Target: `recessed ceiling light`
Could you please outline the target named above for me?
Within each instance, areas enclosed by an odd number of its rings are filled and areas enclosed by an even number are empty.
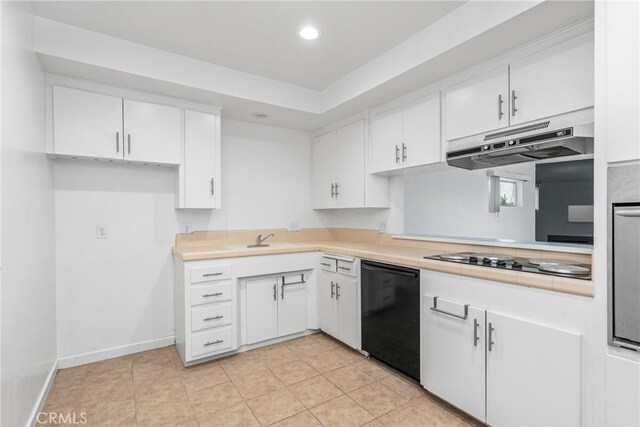
[[[320,29],[314,26],[308,25],[303,27],[302,27],[299,32],[299,36],[304,39],[307,40],[314,40],[320,37]]]
[[[255,112],[250,115],[253,117],[259,119],[264,119],[268,118],[268,115],[264,113]]]

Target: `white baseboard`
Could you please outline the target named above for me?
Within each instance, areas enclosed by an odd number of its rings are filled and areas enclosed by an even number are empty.
[[[46,380],[39,395],[29,419],[28,426],[35,426],[37,423],[37,416],[43,409],[54,381],[56,374],[58,370],[58,362],[54,361]]]
[[[117,357],[140,352],[168,346],[174,344],[174,336],[167,337],[111,348],[72,356],[68,356],[58,359],[58,368],[60,369],[72,367]]]

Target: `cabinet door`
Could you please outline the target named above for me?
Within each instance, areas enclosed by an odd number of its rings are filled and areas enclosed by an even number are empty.
[[[307,300],[305,283],[286,284],[280,283],[279,303],[278,312],[278,336],[284,336],[296,333],[306,331],[307,309]]]
[[[403,145],[403,167],[408,167],[436,163],[440,162],[441,149],[440,118],[440,93],[437,94],[405,108],[402,113]]]
[[[430,295],[425,295],[423,301],[422,352],[422,384],[426,389],[480,420],[485,421],[485,310],[468,306],[466,319],[454,316],[465,316],[465,306],[461,303],[438,298],[436,308],[442,312],[431,310],[434,306],[434,298]]]
[[[593,33],[589,33],[548,49],[540,53],[511,64],[510,68],[511,96],[510,121],[511,125],[523,123],[589,107],[594,106],[594,50]]]
[[[185,208],[193,208],[210,209],[218,207],[216,203],[216,182],[217,151],[217,116],[200,112],[185,110],[184,115],[185,137],[184,149],[185,199]]]
[[[336,167],[336,183],[338,186],[336,193],[337,207],[343,208],[356,207],[363,207],[365,202],[365,187],[364,183],[365,173],[365,152],[364,148],[365,140],[365,135],[364,120],[360,120],[336,131],[336,147],[334,160]]]
[[[338,329],[337,338],[346,344],[354,348],[360,348],[359,320],[358,311],[358,281],[355,279],[347,278],[341,275],[336,278],[337,285],[336,287],[337,313],[337,325]]]
[[[320,272],[317,285],[318,291],[318,308],[319,322],[321,330],[330,335],[337,337],[337,306],[335,296],[335,284],[337,275],[335,274]]]
[[[125,159],[130,160],[166,164],[181,164],[181,120],[179,108],[144,102],[124,99],[124,108]]]
[[[250,344],[278,337],[278,313],[277,309],[278,301],[278,284],[275,278],[248,280],[246,283],[246,343]]]
[[[402,128],[402,112],[398,110],[375,118],[371,122],[371,173],[394,170],[401,166],[401,150]]]
[[[508,99],[509,81],[508,68],[506,66],[469,81],[447,89],[445,96],[445,115],[446,139],[451,140],[474,135],[498,129],[509,125],[509,104]]]
[[[60,154],[112,159],[123,159],[123,152],[122,100],[121,98],[58,86],[53,86],[54,153]]]
[[[581,380],[581,336],[577,334],[487,311],[487,424],[494,426],[545,425],[580,425]]]
[[[606,7],[606,111],[606,145],[607,161],[612,162],[640,160],[640,128],[637,121],[640,116],[640,98],[638,94],[640,87],[640,59],[638,53],[640,49],[640,26],[637,21],[640,14],[640,2],[629,2],[617,1],[607,2]]]
[[[312,208],[316,209],[331,208],[335,207],[336,203],[332,186],[336,182],[335,165],[336,132],[334,131],[315,138],[312,143],[311,187],[312,191]]]

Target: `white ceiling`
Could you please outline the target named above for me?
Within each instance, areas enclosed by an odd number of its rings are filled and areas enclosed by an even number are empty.
[[[233,1],[216,2],[154,1],[34,1],[35,13],[39,16],[115,37],[237,70],[317,90],[322,90],[405,40],[462,5],[464,1],[355,1],[333,2],[322,1],[280,2],[255,2]],[[304,41],[296,35],[300,26],[309,23],[321,28],[323,36],[317,41]]]

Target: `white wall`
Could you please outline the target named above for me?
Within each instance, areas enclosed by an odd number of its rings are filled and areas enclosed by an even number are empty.
[[[41,393],[56,361],[56,330],[53,193],[51,165],[44,152],[44,77],[40,63],[33,51],[34,20],[29,2],[2,2],[2,185],[1,189],[2,209],[2,300],[1,304],[2,344],[2,425],[25,425],[30,423]]]
[[[167,168],[76,160],[56,160],[55,165],[55,199],[58,306],[58,337],[59,357],[65,358],[143,342],[160,342],[173,335],[172,288],[173,284],[171,248],[183,222],[191,222],[195,230],[273,228],[287,227],[291,221],[298,221],[302,227],[316,227],[322,225],[310,206],[309,191],[310,139],[308,133],[227,120],[222,120],[223,210],[174,211],[174,170]],[[96,240],[95,225],[107,226],[107,240]]]
[[[441,171],[406,176],[404,187],[404,233],[411,234],[458,236],[484,238],[499,238],[529,241],[535,241],[535,219],[534,200],[535,196],[534,169],[533,163],[513,165],[495,170],[530,176],[531,180],[523,184],[523,207],[503,207],[499,215],[489,213],[489,207],[487,170],[470,171],[456,168],[451,168]]]

